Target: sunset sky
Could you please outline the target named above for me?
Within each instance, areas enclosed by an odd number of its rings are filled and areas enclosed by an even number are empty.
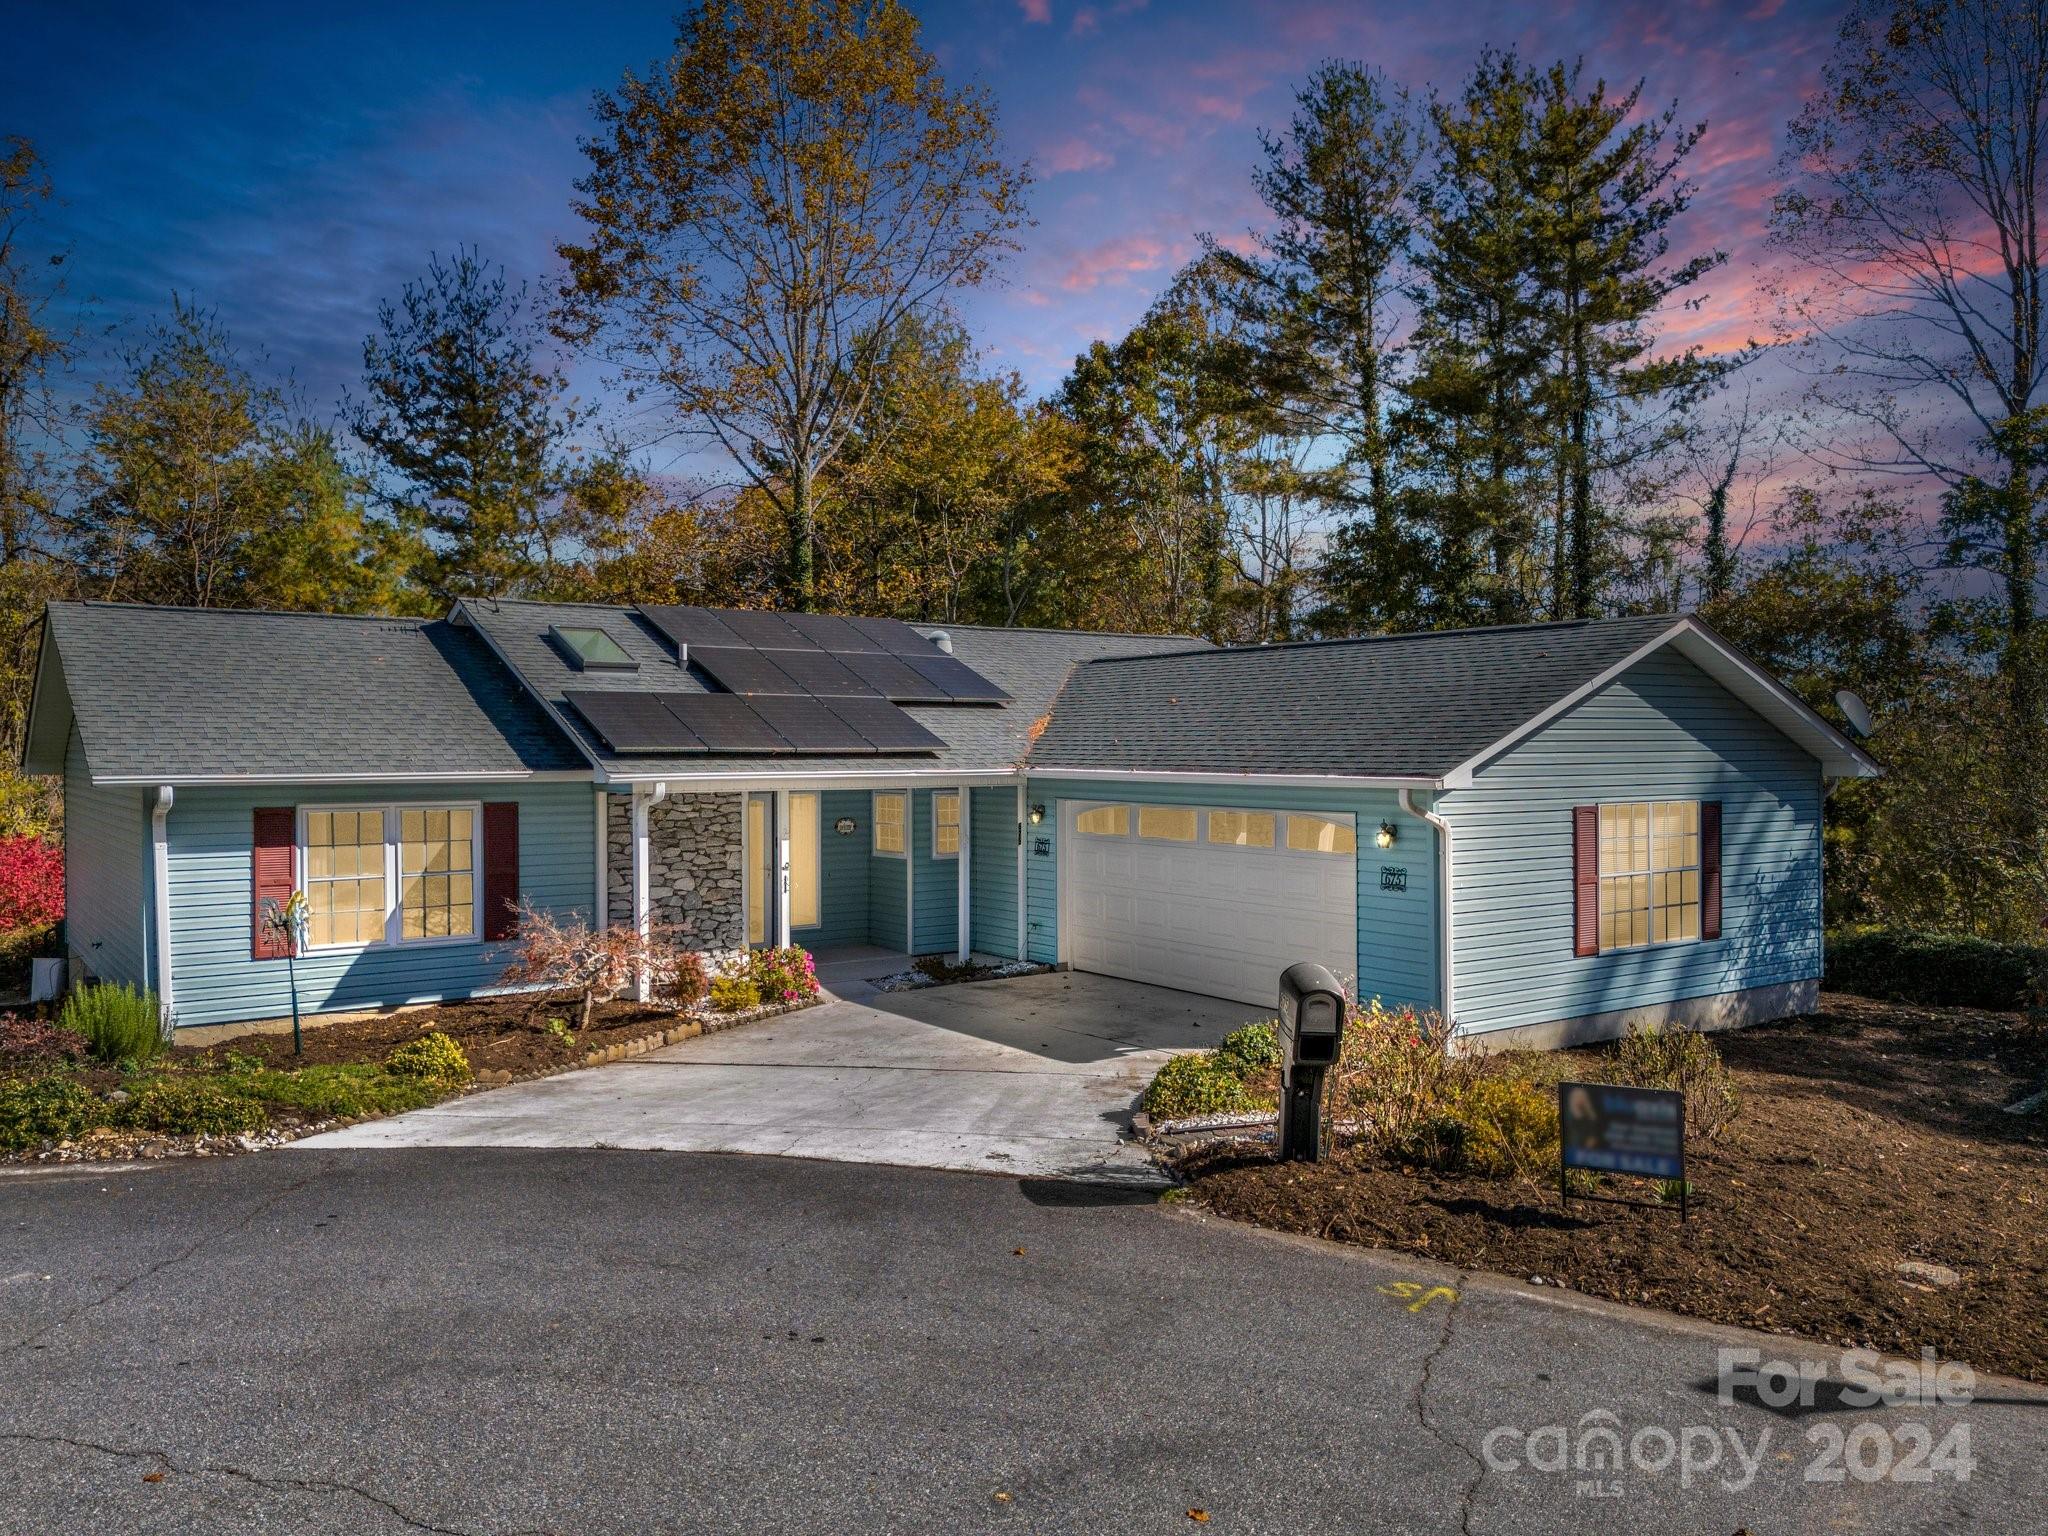
[[[669,49],[670,5],[364,4],[330,7],[53,4],[29,0],[0,65],[1,131],[27,133],[45,153],[64,201],[48,226],[94,331],[122,335],[176,292],[218,311],[245,349],[264,348],[323,415],[356,372],[376,305],[422,269],[429,253],[472,242],[519,277],[547,278],[555,240],[575,232],[567,207],[591,93]],[[1121,334],[1194,249],[1197,232],[1240,233],[1260,217],[1250,182],[1258,128],[1284,125],[1294,84],[1325,57],[1363,59],[1412,87],[1454,89],[1482,45],[1514,47],[1535,63],[1583,54],[1589,71],[1621,84],[1647,79],[1646,98],[1711,125],[1693,167],[1699,195],[1679,242],[1729,250],[1697,310],[1673,318],[1667,334],[1728,346],[1768,328],[1756,298],[1764,223],[1781,134],[1830,48],[1837,6],[1785,0],[1726,5],[1664,0],[1652,4],[1184,3],[1172,0],[968,0],[915,6],[951,79],[981,81],[995,94],[1013,154],[1035,165],[1034,225],[999,288],[970,296],[961,307],[992,360],[1048,391],[1088,340]]]

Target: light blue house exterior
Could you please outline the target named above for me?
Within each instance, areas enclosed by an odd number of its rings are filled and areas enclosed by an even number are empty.
[[[501,985],[515,902],[562,917],[665,929],[724,967],[750,947],[786,941],[817,950],[1026,958],[1236,998],[1262,1013],[1282,964],[1319,958],[1366,998],[1446,1013],[1464,1036],[1489,1045],[1570,1043],[1651,1021],[1717,1027],[1810,1008],[1821,968],[1820,827],[1828,779],[1876,771],[1856,747],[1698,621],[1678,616],[1223,652],[1187,640],[952,627],[942,647],[1006,692],[1005,707],[909,709],[943,744],[922,756],[691,758],[617,754],[567,702],[578,686],[666,695],[711,686],[636,610],[508,602],[466,605],[432,623],[60,604],[49,620],[24,765],[65,780],[69,948],[74,973],[153,987],[181,1027],[228,1025],[287,1013],[294,971],[301,1007],[316,1015],[465,997]],[[267,900],[316,887],[335,917],[289,965],[260,920]],[[569,624],[601,628],[631,661],[603,677],[580,675],[552,636]]]

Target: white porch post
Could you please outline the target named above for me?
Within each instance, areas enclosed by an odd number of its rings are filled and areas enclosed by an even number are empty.
[[[959,808],[957,867],[957,962],[964,964],[968,959],[971,947],[971,786],[962,783],[957,789]]]
[[[778,788],[774,793],[776,863],[774,934],[773,942],[776,947],[787,947],[791,942],[791,856],[789,831],[790,819],[790,791]]]
[[[1026,908],[1027,886],[1026,842],[1027,836],[1027,783],[1020,777],[1016,790],[1016,959],[1021,962],[1026,959],[1027,943],[1027,912]]]
[[[632,793],[633,895],[632,920],[641,939],[646,940],[651,930],[649,887],[650,847],[650,813],[653,805],[666,798],[667,787],[664,782],[650,786],[634,785]],[[635,987],[637,1001],[644,1003],[651,1000],[651,979],[643,965],[638,971]]]
[[[175,1023],[174,973],[170,916],[170,886],[167,819],[174,802],[174,788],[168,784],[158,788],[151,814],[153,943],[161,1027],[167,1034]]]
[[[593,918],[593,932],[601,933],[608,925],[608,802],[610,797],[606,788],[599,786],[595,792],[594,818],[595,834],[595,854]]]

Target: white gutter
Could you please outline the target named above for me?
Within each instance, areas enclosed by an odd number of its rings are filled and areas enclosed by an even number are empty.
[[[1411,789],[1404,787],[1398,791],[1398,802],[1405,813],[1429,823],[1437,832],[1440,899],[1439,957],[1441,1012],[1445,1022],[1455,1029],[1454,914],[1454,874],[1453,831],[1450,823],[1433,809],[1421,809],[1414,803]]]
[[[674,768],[640,774],[612,772],[605,775],[605,782],[624,784],[666,783],[678,791],[695,786],[726,793],[792,789],[800,790],[846,788],[877,789],[946,787],[959,784],[1006,785],[1016,782],[1017,772],[1014,768],[967,770],[934,768],[917,773],[900,770],[803,772],[800,758],[792,758],[790,771],[775,773],[752,771],[732,773],[678,771]]]
[[[282,775],[249,775],[235,774],[170,777],[170,785],[186,787],[324,785],[429,782],[469,783],[510,782],[591,782],[593,775],[589,769],[532,771],[487,771]],[[91,781],[95,786],[112,787],[165,784],[163,774],[94,776]]]
[[[1182,772],[1141,769],[1086,769],[1033,765],[1028,769],[1032,780],[1063,779],[1079,782],[1104,782],[1153,781],[1191,785],[1285,787],[1406,788],[1434,789],[1443,787],[1441,781],[1427,776],[1372,776],[1319,774],[1200,772]]]
[[[167,1030],[174,1026],[174,1008],[167,819],[174,801],[174,788],[169,785],[159,785],[151,814],[153,889],[153,910],[158,999],[162,1026]]]

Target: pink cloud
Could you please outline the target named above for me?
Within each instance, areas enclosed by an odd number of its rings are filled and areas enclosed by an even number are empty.
[[[1020,10],[1026,22],[1036,24],[1049,24],[1051,20],[1050,0],[1018,0]]]
[[[1055,143],[1042,152],[1038,163],[1049,174],[1076,173],[1104,168],[1113,164],[1113,157],[1091,140],[1078,136]]]
[[[1101,243],[1084,252],[1069,263],[1059,279],[1059,286],[1070,292],[1086,291],[1137,274],[1164,270],[1174,258],[1174,249],[1164,242],[1144,235],[1129,235]]]
[[[1078,37],[1095,33],[1100,28],[1100,13],[1092,6],[1085,5],[1077,10],[1070,25],[1069,32],[1071,36]]]

